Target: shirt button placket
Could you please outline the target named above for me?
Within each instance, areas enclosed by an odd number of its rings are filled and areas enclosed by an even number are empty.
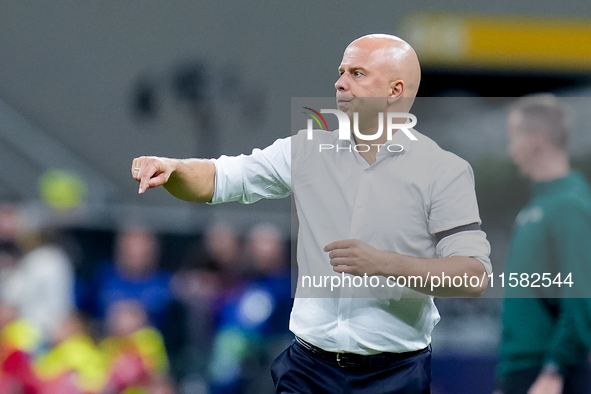
[[[349,235],[350,239],[359,238],[360,232],[365,226],[364,226],[366,218],[367,202],[369,194],[371,173],[370,175],[369,169],[365,169],[361,174],[360,180],[355,202]]]

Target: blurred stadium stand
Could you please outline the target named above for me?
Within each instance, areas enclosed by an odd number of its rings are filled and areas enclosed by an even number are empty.
[[[24,199],[35,199],[38,195],[38,186],[35,181],[46,171],[57,168],[75,173],[87,183],[89,187],[88,194],[89,202],[97,204],[106,204],[109,200],[113,200],[118,187],[107,177],[80,158],[80,152],[73,152],[62,144],[49,133],[38,126],[29,119],[7,103],[0,99],[0,138],[1,142],[0,147],[0,165],[3,170],[1,174],[3,192],[9,191]]]

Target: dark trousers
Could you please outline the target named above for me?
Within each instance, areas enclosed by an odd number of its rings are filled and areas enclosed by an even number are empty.
[[[503,394],[527,394],[529,389],[537,378],[540,371],[538,367],[524,370],[516,371],[507,374],[500,386],[501,390]],[[590,386],[590,369],[588,364],[567,370],[564,377],[564,385],[563,394],[589,394]]]
[[[277,357],[271,367],[271,371],[277,394],[430,394],[431,372],[431,352],[430,348],[401,360],[396,361],[387,367],[375,369],[355,370],[341,368],[337,364],[314,356],[307,351],[294,341],[286,350]]]

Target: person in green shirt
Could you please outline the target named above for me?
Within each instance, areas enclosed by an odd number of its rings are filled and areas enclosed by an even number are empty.
[[[591,273],[591,189],[581,174],[570,169],[567,146],[570,124],[570,112],[564,103],[551,94],[522,97],[511,108],[508,119],[509,153],[522,174],[532,181],[531,199],[516,217],[510,250],[504,273],[505,296],[502,317],[503,325],[499,361],[496,373],[497,393],[508,394],[588,394],[590,375],[587,361],[591,344],[591,304],[589,298]]]

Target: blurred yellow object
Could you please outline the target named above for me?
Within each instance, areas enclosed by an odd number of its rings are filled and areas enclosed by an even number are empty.
[[[41,197],[46,204],[55,209],[60,210],[66,210],[78,206],[85,198],[87,191],[87,185],[81,178],[71,172],[60,170],[48,170],[39,178],[39,189]]]
[[[144,328],[131,335],[137,345],[142,358],[149,370],[159,373],[165,373],[168,371],[169,365],[163,338],[158,330],[151,328]]]
[[[137,387],[132,387],[134,388],[130,388],[126,389],[123,393],[120,394],[148,394],[148,393],[145,389]]]
[[[169,364],[163,338],[159,331],[153,328],[143,328],[126,337],[109,337],[102,341],[101,348],[109,361],[110,367],[116,361],[119,356],[128,353],[136,353],[140,356],[142,363],[148,374],[164,374],[168,372]],[[143,387],[129,387],[121,394],[146,394],[147,392]]]
[[[94,343],[90,337],[82,334],[78,334],[71,337],[60,343],[47,353],[36,360],[35,366],[35,370],[39,377],[45,380],[51,380],[57,378],[66,372],[73,371],[77,372],[77,380],[78,386],[86,392],[98,393],[107,382],[108,376],[107,362],[106,358]]]
[[[534,69],[543,71],[586,72],[591,71],[591,20],[579,18],[547,18],[509,15],[487,16],[465,14],[437,13],[415,13],[407,16],[402,21],[399,32],[416,50],[423,65],[435,66],[480,67],[498,69]]]
[[[23,351],[27,353],[33,352],[41,343],[42,335],[39,329],[31,323],[23,319],[17,319],[6,325],[0,332],[0,344],[4,347]]]
[[[168,360],[164,344],[163,338],[159,331],[153,328],[143,328],[128,336],[123,338],[115,337],[111,337],[107,338],[101,343],[101,347],[111,362],[120,354],[129,351],[138,351],[145,366],[149,372],[164,373],[168,372]]]

